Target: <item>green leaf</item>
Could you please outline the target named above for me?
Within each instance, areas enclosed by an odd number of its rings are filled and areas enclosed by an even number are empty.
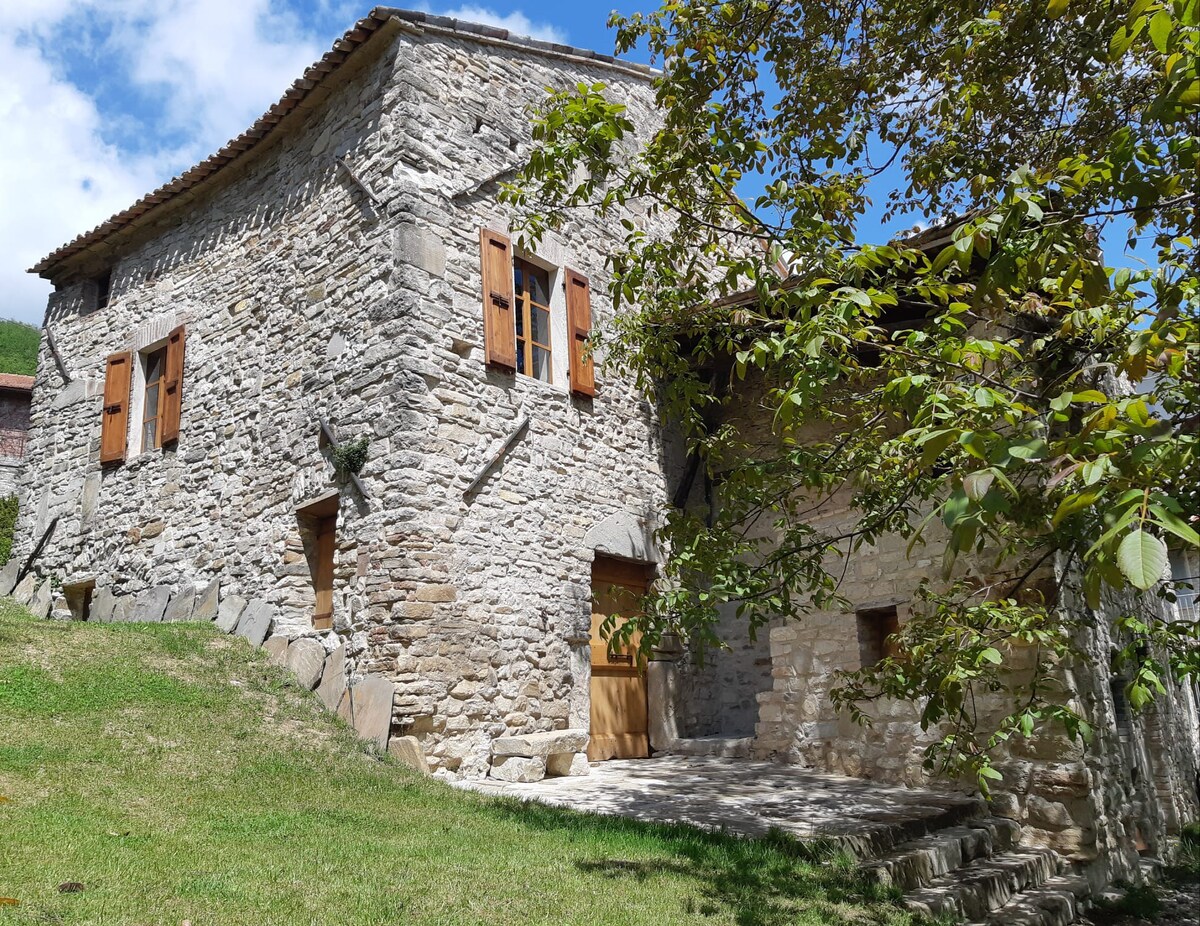
[[[1167,563],[1168,555],[1166,544],[1159,538],[1141,529],[1136,529],[1125,536],[1117,550],[1117,562],[1122,573],[1136,588],[1147,590],[1153,587],[1161,578]]]
[[[987,493],[995,479],[995,472],[989,469],[969,473],[963,480],[963,489],[968,498],[974,501],[980,501]]]
[[[1065,14],[1069,5],[1069,0],[1049,0],[1047,7],[1047,15],[1051,18],[1059,18]]]
[[[1148,28],[1148,34],[1156,50],[1162,53],[1166,52],[1169,38],[1173,27],[1173,20],[1169,12],[1160,9],[1150,20]]]
[[[994,665],[999,665],[1002,661],[1002,656],[998,649],[990,647],[980,653],[980,660],[988,662]]]
[[[1200,535],[1184,521],[1176,515],[1159,505],[1150,505],[1148,510],[1154,517],[1155,522],[1161,527],[1193,546],[1200,546]]]

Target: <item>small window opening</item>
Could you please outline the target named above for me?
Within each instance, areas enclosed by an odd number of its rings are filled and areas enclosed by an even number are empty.
[[[480,117],[477,116],[474,121],[474,125],[473,134],[478,135],[482,130],[484,124],[484,120]]]
[[[165,384],[166,378],[166,357],[167,351],[166,346],[143,355],[145,375],[145,390],[143,408],[142,437],[142,451],[161,448],[161,421],[166,394]]]
[[[1109,683],[1114,709],[1114,727],[1121,742],[1127,742],[1131,739],[1133,732],[1132,716],[1125,691],[1126,679],[1120,676],[1112,678]]]
[[[519,258],[513,260],[514,280],[517,372],[528,375],[547,383],[551,382],[551,329],[549,272]]]
[[[96,307],[97,310],[105,308],[109,303],[111,291],[111,271],[107,271],[94,280],[97,288]]]
[[[73,620],[80,621],[89,621],[91,605],[95,587],[95,581],[63,586],[63,594]]]
[[[887,656],[895,657],[898,653],[898,647],[893,638],[899,631],[899,624],[896,606],[880,608],[863,609],[856,612],[857,633],[860,653],[860,664],[864,669],[876,665]]]

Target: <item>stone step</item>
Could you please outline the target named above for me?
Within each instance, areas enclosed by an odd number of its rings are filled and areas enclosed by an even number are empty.
[[[925,806],[907,806],[902,812],[866,814],[858,817],[841,832],[837,826],[825,826],[812,835],[830,840],[840,849],[862,861],[878,859],[906,843],[951,828],[970,824],[989,817],[986,805],[981,799],[954,796],[944,802]]]
[[[1022,892],[1002,907],[971,926],[1070,926],[1089,903],[1090,889],[1086,878],[1076,876],[1064,875],[1051,878],[1038,887]]]
[[[1060,861],[1057,853],[1047,849],[1017,849],[994,856],[975,860],[962,867],[934,878],[928,884],[905,895],[905,904],[911,910],[933,918],[949,916],[958,919],[984,919],[1007,904],[1020,893],[1038,887],[1059,873]]]
[[[1020,828],[1013,820],[991,817],[971,821],[963,825],[946,828],[900,844],[877,860],[865,863],[861,868],[867,877],[885,886],[894,886],[908,892],[928,884],[935,878],[960,868],[970,862],[1008,850],[1018,843]]]

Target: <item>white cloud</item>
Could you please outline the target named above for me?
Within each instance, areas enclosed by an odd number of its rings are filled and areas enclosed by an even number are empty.
[[[0,315],[41,323],[49,285],[24,271],[49,252],[121,210],[245,130],[367,7],[349,0],[310,0],[304,18],[271,0],[0,0],[0,123],[5,129],[0,161]],[[434,12],[550,41],[565,42],[564,32],[517,12],[502,15],[484,7],[468,4]],[[72,83],[72,77],[90,70],[101,68],[108,92]]]
[[[130,79],[137,87],[161,92],[167,126],[194,138],[202,150],[196,151],[196,160],[246,129],[326,48],[290,14],[272,9],[271,0],[205,0],[204,4],[185,0],[148,0],[137,15],[122,18],[115,25],[111,42],[130,65]]]
[[[435,8],[422,4],[415,8],[452,18],[506,29],[514,35],[526,36],[545,41],[566,44],[567,40],[566,33],[549,23],[535,22],[519,10],[508,14],[500,14],[489,8],[472,4],[467,4],[449,9]]]
[[[0,149],[0,313],[40,325],[50,285],[24,271],[49,251],[128,205],[154,185],[162,170],[153,158],[130,159],[101,139],[103,120],[91,99],[54,72],[35,47],[18,43],[12,35],[0,34],[0,122],[4,127],[4,143]]]

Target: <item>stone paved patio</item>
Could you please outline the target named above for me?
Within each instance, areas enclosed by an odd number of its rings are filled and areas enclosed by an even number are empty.
[[[460,787],[589,812],[624,816],[654,822],[680,822],[747,835],[761,835],[775,827],[803,839],[834,837],[862,855],[870,852],[873,845],[894,843],[898,831],[920,822],[920,830],[950,824],[982,810],[980,800],[954,791],[918,790],[814,772],[793,766],[737,759],[668,756],[639,760],[616,760],[593,764],[589,776],[552,778],[529,784],[506,783],[490,779],[458,782]]]

